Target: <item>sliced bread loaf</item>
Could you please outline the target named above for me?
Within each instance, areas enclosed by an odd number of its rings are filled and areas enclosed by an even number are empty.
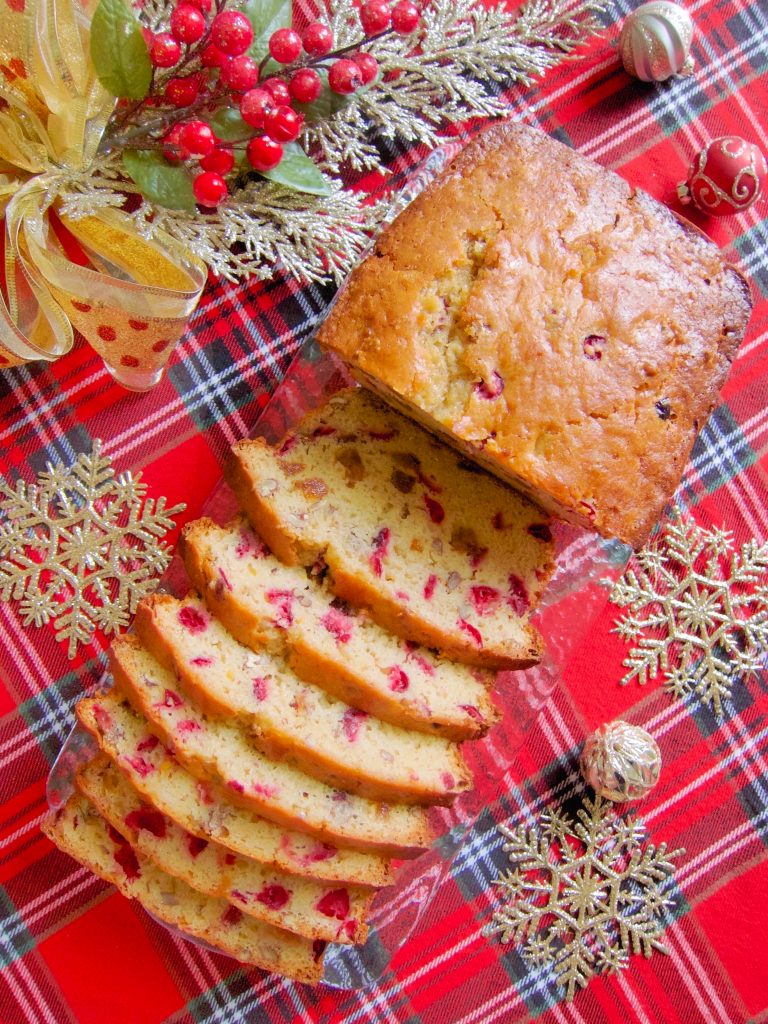
[[[103,752],[99,762],[113,762],[141,797],[190,833],[203,840],[212,840],[231,851],[283,871],[336,883],[345,883],[379,888],[392,883],[392,870],[387,860],[379,855],[324,843],[300,831],[285,829],[232,802],[224,787],[198,779],[179,764],[171,752],[150,730],[146,721],[134,711],[126,699],[118,702],[95,698],[79,702],[77,709],[78,720],[96,737]]]
[[[393,635],[366,616],[335,598],[332,592],[298,566],[287,566],[274,557],[242,516],[223,528],[206,518],[187,524],[182,533],[181,549],[188,575],[212,612],[240,642],[257,651],[264,648],[276,654],[283,654],[298,676],[321,687],[339,699],[393,724],[459,741],[482,736],[499,715],[489,694],[493,674],[439,657],[427,649]]]
[[[243,962],[308,983],[318,982],[322,976],[322,960],[325,944],[322,940],[310,940],[255,920],[222,899],[212,898],[196,891],[177,878],[168,875],[139,853],[97,813],[94,807],[81,795],[75,794],[67,804],[43,823],[42,830],[57,846],[103,879],[115,885],[124,896],[136,899],[157,918],[187,934],[203,940]]]
[[[279,558],[286,563],[328,568],[328,583],[338,596],[369,609],[373,618],[400,636],[441,650],[466,663],[508,669],[528,666],[539,660],[543,641],[528,620],[554,567],[552,538],[547,516],[528,501],[361,388],[343,391],[306,419],[275,448],[259,438],[234,445],[227,476],[253,526]]]
[[[187,832],[151,805],[147,804],[113,764],[99,760],[89,763],[77,776],[77,787],[108,823],[122,835],[136,851],[168,874],[181,879],[197,891],[227,900],[248,915],[306,937],[346,943],[364,942],[367,931],[364,921],[372,896],[371,891],[354,887],[331,887],[321,882],[284,873],[235,854],[223,847]]]
[[[211,716],[240,721],[251,734],[255,747],[268,757],[291,761],[301,770],[333,786],[376,799],[391,799],[403,803],[445,803],[470,786],[470,776],[457,745],[442,738],[411,731],[383,722],[328,695],[322,688],[302,682],[280,657],[263,650],[258,653],[239,643],[209,612],[199,599],[191,595],[180,601],[168,595],[153,595],[140,603],[134,624],[144,646],[161,662],[176,673],[183,690],[197,706]]]
[[[284,825],[309,832],[324,841],[337,842],[394,856],[413,855],[432,842],[425,809],[413,806],[380,803],[327,786],[290,765],[268,759],[254,748],[243,728],[219,719],[208,718],[179,692],[175,677],[138,643],[136,636],[123,636],[112,644],[111,660],[115,682],[178,758],[193,774],[226,784],[233,801],[252,808],[270,819]]]

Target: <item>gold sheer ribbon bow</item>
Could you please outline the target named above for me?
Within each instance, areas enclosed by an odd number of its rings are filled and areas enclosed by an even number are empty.
[[[0,209],[5,215],[5,288],[0,300],[0,366],[18,365],[33,360],[54,360],[71,348],[76,328],[103,357],[110,371],[127,386],[142,388],[157,382],[169,354],[199,300],[206,278],[206,267],[193,253],[162,233],[149,240],[140,235],[129,213],[110,207],[78,220],[61,214],[61,200],[87,172],[96,154],[115,101],[96,79],[89,56],[91,0],[9,0],[0,2]],[[78,244],[80,256],[72,259],[62,244],[56,217]]]

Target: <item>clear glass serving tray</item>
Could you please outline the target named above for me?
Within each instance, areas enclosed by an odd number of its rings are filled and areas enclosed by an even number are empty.
[[[547,644],[543,663],[528,671],[500,673],[496,693],[504,712],[504,722],[494,729],[504,731],[503,742],[495,744],[511,759],[542,706],[550,696],[569,659],[606,600],[607,590],[600,580],[619,576],[631,551],[626,546],[558,522],[554,527],[558,565],[534,619]],[[379,892],[371,908],[369,940],[361,947],[330,945],[325,956],[324,981],[331,986],[348,989],[366,987],[382,974],[390,959],[415,930],[433,895],[450,876],[453,860],[466,857],[473,838],[473,826],[484,804],[480,790],[462,795],[451,807],[431,811],[437,840],[433,847],[415,860],[400,864],[395,885]],[[311,341],[303,349],[261,415],[254,434],[275,442],[310,410],[323,404],[332,393],[352,383],[343,368]],[[80,727],[74,729],[63,747],[48,779],[49,806],[56,809],[72,792],[75,772],[97,752],[96,742]],[[222,481],[202,512],[223,524],[236,512],[234,496]],[[475,775],[492,783],[498,781],[498,763],[486,751],[487,739],[472,744]],[[161,589],[182,596],[189,587],[179,557],[175,559],[161,582]],[[104,686],[111,684],[107,675]]]
[[[437,838],[431,849],[413,861],[401,862],[394,885],[377,894],[370,912],[368,941],[361,947],[329,945],[324,961],[324,983],[336,988],[353,989],[368,987],[383,973],[393,955],[414,932],[435,894],[451,875],[453,862],[470,858],[476,821],[492,788],[500,782],[497,756],[492,751],[503,750],[509,762],[525,739],[526,732],[553,691],[567,663],[607,599],[607,588],[599,581],[619,577],[631,552],[626,546],[559,522],[555,524],[557,568],[533,620],[545,639],[546,653],[541,665],[527,671],[500,673],[496,693],[505,716],[487,738],[471,745],[471,757],[478,789],[462,795],[451,807],[430,811]],[[337,360],[323,353],[312,340],[301,351],[260,416],[253,434],[274,442],[311,410],[323,404],[331,394],[352,382]],[[76,726],[66,741],[52,769],[48,783],[48,801],[53,810],[71,795],[76,771],[97,752],[96,743],[85,730]],[[460,148],[454,142],[431,154],[411,178],[396,205],[401,210]],[[223,481],[209,500],[202,513],[224,524],[236,511],[235,499]],[[178,556],[161,581],[160,589],[182,596],[189,588]],[[102,683],[106,688],[111,682],[106,675]]]

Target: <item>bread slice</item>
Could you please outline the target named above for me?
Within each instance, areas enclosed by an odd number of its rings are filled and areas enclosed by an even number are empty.
[[[260,438],[235,444],[227,477],[253,526],[279,558],[288,564],[327,565],[330,589],[350,603],[368,608],[372,617],[397,634],[472,664],[508,669],[528,666],[539,660],[543,642],[528,620],[554,567],[552,537],[546,516],[539,509],[362,389],[353,389],[337,394],[274,448]]]
[[[257,752],[242,727],[205,716],[178,691],[175,677],[140,646],[135,636],[128,635],[115,640],[110,651],[114,678],[118,689],[128,697],[182,764],[198,777],[223,783],[231,793],[232,800],[292,829],[303,830],[324,841],[341,843],[393,856],[412,856],[430,844],[432,838],[425,809],[419,807],[380,803],[327,786],[287,764],[270,760]],[[114,692],[112,703],[119,703],[119,693]]]
[[[553,515],[641,546],[677,486],[696,437],[710,413],[745,330],[751,308],[749,286],[710,239],[643,192],[540,131],[515,121],[484,131],[378,238],[372,253],[354,270],[317,337],[321,345],[345,359],[358,379],[453,444],[466,455],[530,495]]]
[[[150,730],[146,721],[134,711],[126,699],[116,703],[110,697],[105,706],[100,698],[81,701],[76,709],[79,720],[96,738],[105,758],[113,762],[140,796],[188,832],[203,840],[212,840],[232,852],[284,871],[333,883],[382,888],[394,880],[388,859],[380,855],[323,843],[300,831],[285,829],[232,802],[224,787],[198,779],[181,766],[171,752]]]
[[[124,896],[137,900],[157,918],[191,936],[203,940],[242,962],[312,984],[321,980],[324,942],[300,937],[249,917],[222,899],[216,899],[197,892],[182,881],[163,872],[116,833],[82,795],[75,794],[61,809],[43,822],[42,830],[57,846],[106,881],[115,885]]]
[[[287,566],[274,557],[242,516],[223,528],[210,519],[200,519],[184,526],[180,547],[189,577],[211,611],[239,641],[257,652],[264,648],[285,657],[298,676],[321,687],[335,697],[395,725],[459,741],[480,737],[498,718],[489,690],[494,674],[436,656],[433,652],[393,635],[365,615],[334,597],[333,593],[299,566]]]
[[[91,802],[106,821],[129,842],[133,849],[168,874],[180,879],[192,888],[213,897],[223,898],[250,916],[309,938],[346,943],[363,942],[368,931],[364,921],[372,896],[370,890],[352,887],[331,887],[321,882],[284,873],[238,855],[215,843],[203,840],[187,832],[151,805],[146,803],[114,765],[99,758],[82,769],[77,776],[77,788]]]
[[[167,595],[153,595],[139,604],[134,626],[145,647],[161,662],[175,672],[185,693],[207,714],[240,722],[251,734],[255,747],[268,757],[292,762],[301,770],[330,785],[376,799],[423,804],[446,803],[470,786],[470,776],[457,745],[445,739],[401,729],[330,697],[322,688],[302,682],[280,657],[263,651],[257,653],[236,641],[194,595],[179,600]]]

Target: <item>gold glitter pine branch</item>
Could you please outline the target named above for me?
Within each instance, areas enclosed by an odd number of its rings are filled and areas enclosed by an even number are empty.
[[[337,175],[346,163],[357,169],[378,169],[381,163],[374,142],[377,137],[433,146],[438,142],[440,128],[477,117],[492,118],[505,115],[507,107],[497,94],[515,84],[527,85],[557,63],[599,30],[598,15],[609,7],[603,0],[531,0],[518,12],[509,12],[501,5],[489,9],[470,0],[430,0],[423,9],[421,29],[408,38],[387,36],[372,42],[367,48],[377,59],[383,76],[377,83],[318,123],[307,123],[301,140],[322,169]],[[338,33],[343,25],[353,38],[346,0],[329,5],[328,21]],[[396,79],[387,79],[395,71]]]
[[[325,197],[303,194],[262,179],[246,182],[214,210],[189,212],[167,209],[144,198],[133,216],[144,238],[169,236],[188,247],[216,273],[234,282],[249,275],[269,278],[278,266],[302,282],[341,282],[365,249],[373,233],[390,214],[390,202],[371,203],[363,195],[342,189],[342,177],[383,167],[377,140],[437,146],[442,128],[471,119],[502,117],[508,110],[498,94],[515,84],[527,84],[563,59],[600,28],[597,16],[609,8],[609,0],[531,0],[517,13],[509,13],[501,3],[488,9],[470,0],[426,0],[420,26],[409,36],[389,35],[365,42],[365,49],[377,58],[381,72],[375,82],[350,97],[335,97],[327,113],[309,114],[298,141],[320,170],[333,177],[337,188]],[[93,164],[62,190],[62,212],[73,219],[85,218],[108,206],[122,206],[125,195],[139,192],[123,171],[119,153],[110,152],[107,140]],[[350,46],[363,38],[354,0],[325,0],[317,16],[332,28],[336,47]],[[162,0],[143,0],[140,18],[155,31],[165,31],[173,5]]]

